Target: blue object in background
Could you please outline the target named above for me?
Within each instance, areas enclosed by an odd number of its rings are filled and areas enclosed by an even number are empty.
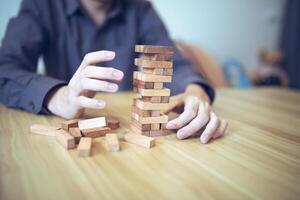
[[[225,77],[228,82],[230,86],[242,88],[248,88],[252,85],[250,81],[244,68],[241,63],[234,59],[228,59],[223,65],[223,69],[225,76]]]

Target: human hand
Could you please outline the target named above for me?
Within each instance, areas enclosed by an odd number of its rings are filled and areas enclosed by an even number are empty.
[[[99,91],[104,92],[109,92],[113,93],[118,91],[118,85],[116,84],[122,80],[124,75],[123,72],[114,68],[101,67],[95,66],[97,63],[109,61],[113,60],[115,56],[115,53],[111,51],[97,51],[86,54],[82,62],[77,70],[69,82],[70,83],[66,86],[61,87],[55,90],[50,94],[46,100],[46,105],[49,111],[56,115],[60,116],[67,119],[80,117],[84,111],[85,108],[89,108],[102,109],[105,107],[106,103],[102,100],[93,99],[94,95]]]
[[[211,139],[215,139],[220,137],[224,134],[227,127],[227,122],[223,119],[219,118],[211,108],[209,101],[209,99],[203,89],[198,86],[194,85],[187,89],[186,93],[180,96],[180,98],[184,103],[184,111],[176,118],[168,122],[166,126],[167,129],[178,129],[177,134],[177,139],[184,139],[194,135],[198,134],[201,129],[204,129],[200,137],[200,141],[205,144],[209,142]]]

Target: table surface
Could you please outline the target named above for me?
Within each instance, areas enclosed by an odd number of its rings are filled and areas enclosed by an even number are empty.
[[[38,116],[25,112],[7,108],[0,104],[0,199],[173,199],[227,199],[300,199],[300,94],[289,90],[270,88],[245,90],[217,90],[217,97],[214,108],[217,113],[228,120],[229,126],[224,137],[205,145],[201,144],[197,138],[179,141],[174,134],[157,138],[157,144],[154,148],[148,149],[124,142],[122,138],[124,133],[129,130],[130,120],[130,106],[132,102],[132,93],[121,93],[113,95],[101,95],[108,103],[107,109],[100,111],[87,111],[88,116],[114,116],[119,118],[121,122],[121,128],[117,130],[121,139],[121,151],[112,153],[106,151],[104,144],[104,138],[98,138],[93,141],[92,157],[86,158],[78,158],[75,150],[66,151],[52,138],[29,133],[29,126],[34,123],[54,125],[59,125],[62,119],[57,117],[49,116]]]

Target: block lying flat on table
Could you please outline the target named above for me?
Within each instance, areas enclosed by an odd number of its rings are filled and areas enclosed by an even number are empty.
[[[78,123],[79,119],[71,119],[73,120],[69,120],[62,122],[61,126],[63,130],[69,131],[68,130],[70,129],[68,128],[74,127],[78,127]]]
[[[139,99],[136,99],[136,106],[141,109],[144,110],[162,110],[167,109],[169,104],[167,103],[158,103],[144,102]]]
[[[115,152],[120,150],[120,146],[117,134],[106,134],[105,139],[106,146],[107,150],[111,152]]]
[[[86,157],[91,155],[92,143],[92,138],[88,137],[82,137],[80,140],[79,144],[77,148],[77,153],[79,157]]]
[[[143,89],[139,88],[138,91],[141,96],[160,96],[158,97],[165,96],[170,96],[170,89],[166,88],[160,89]]]
[[[80,129],[77,127],[73,127],[75,128],[70,128],[69,131],[70,135],[74,137],[75,141],[75,144],[78,144],[82,136],[81,133]]]
[[[82,120],[79,120],[78,125],[78,126],[80,130],[96,128],[100,128],[106,126],[106,121],[105,117],[100,117],[96,118]]]
[[[146,74],[141,72],[135,71],[134,74],[136,74],[136,79],[139,80],[147,82],[172,82],[172,76],[155,75],[153,74]]]
[[[164,46],[148,45],[135,45],[135,52],[142,53],[149,53],[166,54],[173,54],[173,47],[169,46]]]
[[[135,58],[134,64],[137,66],[144,68],[173,68],[173,62],[165,61],[161,61],[147,60],[139,58]]]
[[[126,133],[124,137],[125,141],[148,148],[150,148],[154,146],[155,144],[155,138],[153,138],[145,136],[132,133]]]
[[[59,127],[55,127],[46,125],[38,124],[32,124],[30,127],[30,129],[31,133],[35,133],[36,134],[48,136],[55,137],[57,133],[57,130],[62,129]]]
[[[69,134],[69,133],[64,130],[57,130],[58,134],[55,136],[57,141],[66,149],[71,149],[75,148],[75,141],[74,137]]]
[[[163,115],[156,117],[142,117],[135,113],[132,113],[132,117],[136,120],[141,124],[148,124],[163,123],[167,123],[168,121],[168,117],[167,115]]]
[[[166,61],[172,61],[173,57],[173,55],[171,54],[165,54],[149,53],[144,53],[143,58],[143,59],[148,60]]]
[[[106,117],[107,125],[111,130],[119,129],[118,128],[120,127],[120,123],[118,119],[112,117],[108,117],[107,119]]]
[[[108,127],[99,127],[101,128],[97,128],[85,129],[81,130],[82,134],[86,137],[96,138],[97,137],[101,137],[105,135],[110,132],[111,132],[111,129]]]

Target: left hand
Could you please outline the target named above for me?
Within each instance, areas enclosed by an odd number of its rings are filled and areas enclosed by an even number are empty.
[[[182,96],[184,103],[184,111],[176,118],[168,122],[166,126],[167,129],[178,129],[177,134],[178,139],[184,139],[194,135],[198,133],[202,128],[204,129],[200,137],[200,141],[204,144],[208,143],[211,139],[215,139],[223,136],[225,131],[227,127],[227,122],[223,119],[219,118],[212,109],[209,102],[209,99],[204,90],[197,85],[193,85],[186,89],[186,93]]]

